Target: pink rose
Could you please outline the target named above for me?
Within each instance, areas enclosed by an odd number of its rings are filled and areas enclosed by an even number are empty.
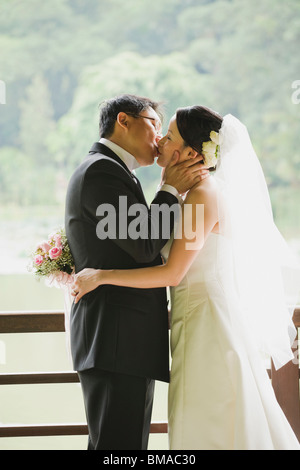
[[[62,248],[62,242],[61,237],[59,234],[56,238],[55,236],[55,243],[56,247]]]
[[[44,259],[42,255],[36,255],[34,259],[35,264],[39,266],[43,263]]]
[[[54,246],[56,247],[51,248],[50,252],[49,250],[49,255],[50,259],[54,260],[59,258],[61,256],[62,252],[62,248],[60,247]]]
[[[50,235],[49,236],[49,241],[52,242],[54,241],[55,242],[55,246],[58,247],[62,248],[62,239],[60,234],[58,233],[54,233]]]
[[[46,254],[51,248],[51,245],[46,241],[45,241],[43,242],[40,244],[39,244],[38,248],[42,249]]]

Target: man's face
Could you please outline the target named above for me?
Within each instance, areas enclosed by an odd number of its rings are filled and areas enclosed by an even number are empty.
[[[157,143],[160,138],[161,126],[160,118],[153,108],[150,107],[139,113],[138,117],[129,116],[129,126],[127,136],[127,142],[129,151],[136,159],[141,166],[145,166],[152,165],[158,153]]]

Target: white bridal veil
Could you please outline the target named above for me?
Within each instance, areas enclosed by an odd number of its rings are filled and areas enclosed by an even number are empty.
[[[219,207],[220,217],[220,232],[230,242],[233,255],[235,282],[247,326],[256,340],[259,350],[272,359],[276,369],[293,359],[291,347],[296,337],[296,331],[292,319],[294,309],[297,302],[300,289],[300,268],[285,241],[274,223],[268,189],[260,163],[253,148],[247,129],[239,120],[230,114],[225,116],[219,133],[220,141],[220,157],[215,175],[220,187]]]

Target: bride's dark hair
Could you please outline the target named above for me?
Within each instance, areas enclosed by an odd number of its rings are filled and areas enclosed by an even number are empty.
[[[176,112],[176,121],[179,132],[184,141],[186,146],[189,146],[201,154],[202,150],[202,143],[210,140],[210,132],[213,131],[218,132],[222,126],[223,118],[218,113],[206,107],[197,105],[183,108],[179,108]]]

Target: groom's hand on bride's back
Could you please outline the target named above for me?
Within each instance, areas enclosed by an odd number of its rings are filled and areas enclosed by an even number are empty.
[[[193,158],[182,162],[178,162],[179,156],[179,152],[175,151],[173,157],[171,161],[165,169],[163,175],[163,183],[168,184],[176,188],[179,194],[183,194],[185,193],[202,180],[209,176],[209,172],[208,168],[203,164],[203,155],[197,155]]]

